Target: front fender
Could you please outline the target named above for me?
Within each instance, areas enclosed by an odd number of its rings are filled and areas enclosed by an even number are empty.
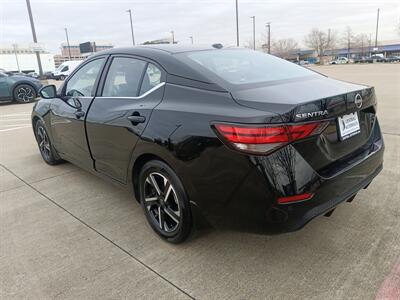
[[[33,107],[31,116],[32,126],[33,131],[35,131],[35,125],[37,121],[37,120],[41,120],[45,125],[51,141],[53,140],[50,119],[51,99],[41,99],[35,103]]]

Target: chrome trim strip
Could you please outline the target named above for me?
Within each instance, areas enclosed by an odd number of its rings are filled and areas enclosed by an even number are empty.
[[[110,98],[127,99],[141,99],[145,97],[151,93],[162,87],[167,83],[163,82],[162,82],[157,85],[143,94],[139,96],[135,97],[126,97],[108,96],[99,96],[95,98]]]

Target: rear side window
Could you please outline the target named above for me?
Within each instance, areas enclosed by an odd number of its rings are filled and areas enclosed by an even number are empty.
[[[160,69],[154,65],[150,63],[149,63],[146,69],[146,71],[144,75],[142,84],[140,94],[141,95],[150,90],[156,86],[161,83],[161,78],[162,74]]]
[[[201,66],[200,71],[204,68],[226,81],[232,84],[247,84],[282,80],[316,75],[316,73],[287,61],[274,56],[265,54],[257,51],[241,49],[232,49],[228,50],[213,50],[182,53],[189,59],[189,63],[193,66]]]
[[[139,85],[147,62],[132,58],[120,57],[115,57],[112,62],[107,75],[104,86],[102,96],[109,97],[136,97],[138,94]]]

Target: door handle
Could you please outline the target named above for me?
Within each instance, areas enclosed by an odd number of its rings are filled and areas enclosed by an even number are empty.
[[[136,114],[134,115],[128,116],[127,119],[131,121],[131,122],[135,124],[136,122],[136,124],[140,123],[144,123],[146,120],[147,119],[143,116]]]
[[[74,113],[77,119],[79,119],[85,116],[85,112],[81,110],[79,110]]]

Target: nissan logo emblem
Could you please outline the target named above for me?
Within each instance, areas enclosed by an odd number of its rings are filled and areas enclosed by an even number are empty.
[[[355,104],[357,108],[361,108],[363,103],[363,101],[362,96],[358,93],[357,95],[356,93],[354,104],[355,102]]]

